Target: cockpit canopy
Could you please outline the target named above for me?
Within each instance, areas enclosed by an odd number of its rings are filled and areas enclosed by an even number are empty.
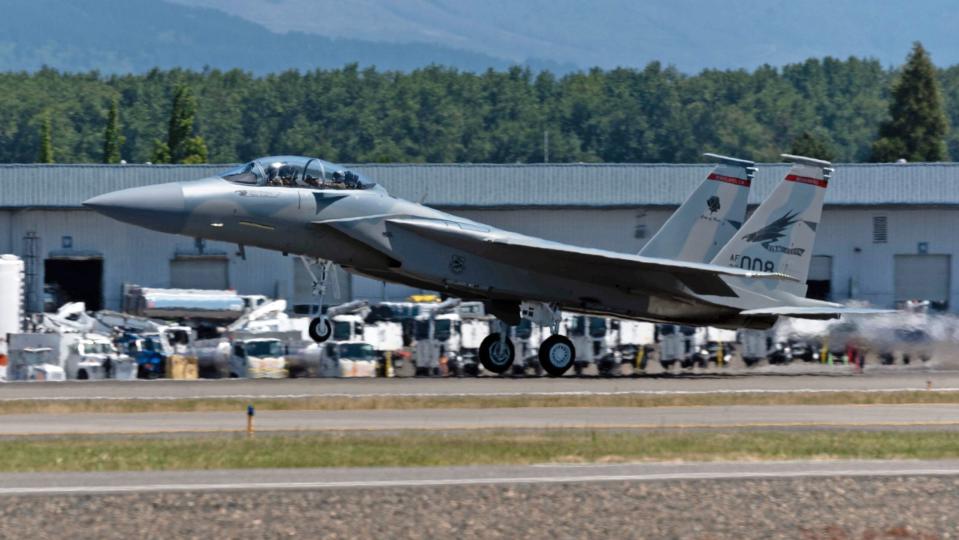
[[[288,187],[295,187],[311,189],[328,189],[357,190],[374,188],[376,184],[362,175],[346,168],[320,159],[297,156],[272,156],[258,159],[223,172],[219,175],[227,181],[249,185]]]

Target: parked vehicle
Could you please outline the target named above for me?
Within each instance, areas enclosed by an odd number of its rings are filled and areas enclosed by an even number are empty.
[[[702,354],[702,348],[705,343],[703,332],[695,327],[675,325],[657,325],[660,351],[659,356],[662,367],[667,370],[677,363],[687,369],[698,363],[705,366],[708,361],[708,356]]]
[[[167,360],[173,354],[173,349],[166,341],[162,334],[158,332],[150,332],[141,334],[127,333],[122,335],[118,341],[124,352],[133,358],[137,366],[137,377],[144,379],[154,379],[166,377]]]
[[[361,342],[329,342],[322,345],[322,355],[320,365],[320,377],[376,377],[377,369],[377,355],[375,350],[370,344]]]
[[[236,338],[232,342],[225,340],[206,340],[197,343],[196,352],[200,371],[206,376],[218,378],[285,378],[289,376],[286,358],[286,347],[280,339],[269,337]]]
[[[771,349],[773,340],[770,332],[762,330],[747,330],[740,331],[739,336],[739,341],[741,345],[741,356],[746,367],[752,367],[756,365],[767,358]]]
[[[63,378],[84,380],[89,379],[134,379],[136,374],[133,361],[129,356],[120,354],[109,338],[100,334],[58,333],[25,333],[10,335],[11,360],[10,375],[12,380],[33,380],[40,378],[47,380],[60,380],[61,373]]]
[[[575,348],[576,354],[573,368],[576,375],[581,375],[590,364],[599,362],[597,368],[601,371],[608,368],[608,363],[615,361],[611,356],[611,351],[606,340],[608,330],[606,318],[591,316],[564,314],[563,320],[566,330],[566,335],[572,342]]]
[[[441,361],[445,360],[447,367],[452,364],[455,370],[459,362],[461,318],[456,309],[460,302],[460,299],[450,299],[440,303],[431,305],[427,304],[422,305],[420,315],[414,320],[414,335],[415,349],[413,358],[416,376],[441,375]]]

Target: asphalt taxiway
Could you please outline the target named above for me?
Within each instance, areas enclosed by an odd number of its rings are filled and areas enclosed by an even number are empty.
[[[190,491],[309,490],[324,489],[531,484],[674,481],[681,480],[727,480],[847,477],[959,476],[959,460],[923,461],[892,460],[798,461],[715,462],[602,464],[439,467],[265,469],[117,472],[51,473],[0,473],[0,495],[47,495]]]
[[[811,392],[924,390],[931,387],[936,390],[959,390],[959,371],[922,369],[874,368],[855,375],[848,367],[824,368],[789,366],[781,370],[734,373],[727,372],[611,378],[511,378],[489,377],[456,379],[452,378],[331,379],[227,380],[87,381],[5,383],[0,386],[0,400],[119,399],[147,399],[309,397],[316,396],[377,396],[591,394],[732,392]]]

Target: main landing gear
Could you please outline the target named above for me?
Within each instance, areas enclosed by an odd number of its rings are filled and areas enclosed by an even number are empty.
[[[333,262],[329,261],[322,261],[321,273],[319,278],[314,273],[309,262],[306,257],[300,256],[300,259],[312,279],[312,294],[318,297],[318,304],[321,314],[311,320],[308,329],[309,336],[317,343],[322,343],[331,338],[333,331],[332,324],[328,317],[322,314],[322,306],[328,278],[332,269]]]
[[[515,359],[515,348],[509,335],[509,325],[503,322],[500,322],[501,331],[489,334],[481,343],[479,349],[479,354],[480,362],[486,370],[496,374],[501,374],[506,372],[512,365]]]
[[[541,365],[546,372],[551,376],[558,377],[563,375],[575,363],[575,348],[570,340],[566,337],[558,334],[554,334],[542,342],[539,348],[538,357]]]
[[[560,377],[575,364],[575,347],[568,338],[559,334],[560,312],[558,308],[544,303],[526,302],[520,309],[521,317],[529,319],[535,324],[551,327],[552,335],[539,345],[538,359],[542,368],[549,376]],[[481,344],[479,350],[480,362],[486,370],[498,374],[506,372],[512,365],[515,359],[515,350],[510,336],[509,325],[501,321],[501,330],[486,337]]]

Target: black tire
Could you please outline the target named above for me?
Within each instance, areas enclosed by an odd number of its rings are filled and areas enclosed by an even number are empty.
[[[329,319],[325,317],[318,317],[311,320],[308,330],[310,337],[317,343],[322,343],[328,340],[332,335],[332,325]]]
[[[515,351],[513,343],[510,339],[506,339],[505,342],[501,342],[500,333],[491,333],[482,342],[479,348],[479,354],[480,362],[486,370],[496,374],[502,374],[509,370],[515,359]]]
[[[575,363],[575,348],[572,342],[564,336],[558,335],[553,335],[542,342],[539,348],[538,357],[540,365],[545,372],[550,376],[559,377],[568,371]]]

